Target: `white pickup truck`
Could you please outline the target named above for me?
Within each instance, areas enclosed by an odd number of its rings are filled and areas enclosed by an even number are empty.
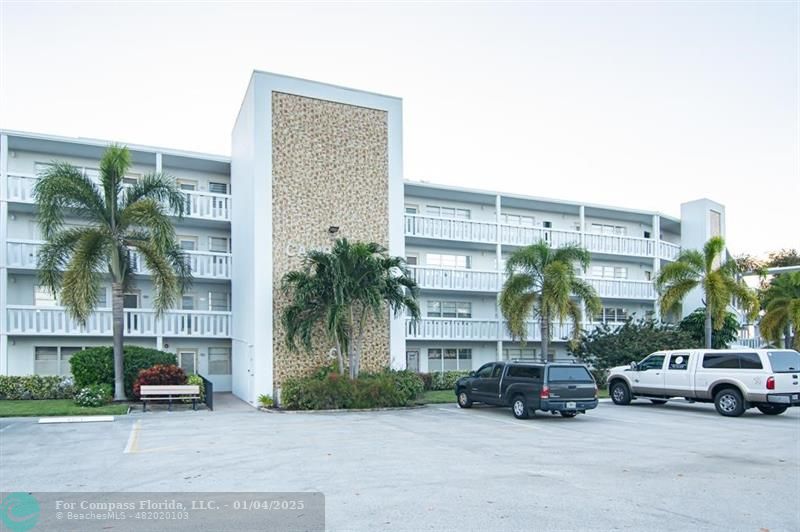
[[[692,349],[655,352],[638,362],[631,362],[630,366],[620,366],[611,369],[608,376],[609,395],[616,405],[627,405],[635,398],[646,398],[656,404],[664,404],[668,399],[681,398],[694,402],[714,402],[718,413],[724,416],[740,416],[746,409],[755,407],[766,415],[781,415],[789,406],[800,406],[800,353],[793,350],[769,349],[735,349],[725,350]]]

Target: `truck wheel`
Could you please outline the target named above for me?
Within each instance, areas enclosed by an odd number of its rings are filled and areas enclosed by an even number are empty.
[[[631,402],[630,391],[627,385],[623,382],[615,382],[611,387],[610,394],[613,402],[618,405],[627,405]]]
[[[714,400],[715,406],[718,413],[723,416],[730,417],[737,417],[742,415],[745,411],[744,402],[741,394],[738,389],[732,388],[725,388],[716,393]]]
[[[471,399],[466,391],[462,389],[459,392],[457,396],[457,403],[460,408],[471,408],[473,404]]]
[[[760,412],[766,415],[779,415],[783,413],[788,409],[784,406],[770,405],[758,405],[757,408]]]
[[[667,403],[667,400],[662,400],[650,399],[651,403],[655,405],[662,405]]]
[[[529,413],[526,399],[521,395],[516,395],[512,400],[511,406],[514,417],[518,419],[529,419]]]
[[[559,411],[560,415],[565,418],[573,418],[577,416],[577,412],[567,411]]]

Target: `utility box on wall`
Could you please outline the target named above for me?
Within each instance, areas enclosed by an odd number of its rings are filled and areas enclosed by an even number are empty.
[[[233,324],[233,392],[253,404],[261,393],[275,394],[282,381],[326,363],[328,346],[321,337],[313,353],[288,351],[279,317],[286,302],[280,288],[284,274],[301,267],[304,251],[330,247],[336,238],[376,242],[388,248],[390,254],[404,256],[402,157],[402,101],[397,98],[267,73],[254,72],[233,131],[231,177],[237,200],[232,209],[233,278],[232,309],[236,319]],[[365,339],[363,369],[370,370],[389,365],[398,369],[405,364],[404,318],[390,318],[371,327]]]

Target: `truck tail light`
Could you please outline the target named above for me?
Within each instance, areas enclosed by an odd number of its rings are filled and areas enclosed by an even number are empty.
[[[774,376],[769,376],[766,382],[766,388],[769,390],[774,390],[775,388],[775,381]]]
[[[540,393],[540,399],[549,399],[550,395],[549,386],[545,385],[542,389]]]
[[[597,384],[595,384],[594,389],[594,397],[597,398],[598,394],[598,388]]]

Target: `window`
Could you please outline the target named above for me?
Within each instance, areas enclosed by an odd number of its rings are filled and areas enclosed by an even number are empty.
[[[34,305],[38,307],[54,307],[58,306],[58,301],[55,295],[46,287],[38,285],[34,287]]]
[[[763,367],[759,356],[755,353],[743,353],[737,356],[739,356],[740,365],[741,369],[763,369]]]
[[[38,375],[56,375],[67,376],[71,375],[71,369],[69,361],[74,354],[82,349],[81,347],[64,347],[36,346],[34,349],[34,373]]]
[[[181,180],[177,180],[180,189],[184,191],[195,191],[197,188],[197,181]]]
[[[762,365],[759,356],[755,353],[706,353],[703,358],[703,368],[710,369],[762,369]]]
[[[140,174],[127,174],[122,178],[123,185],[128,186],[135,185],[138,181],[141,176]]]
[[[428,301],[427,306],[427,313],[428,317],[461,318],[472,318],[471,306],[471,302],[445,301],[440,301]]]
[[[773,373],[784,373],[800,371],[800,355],[797,351],[787,350],[785,351],[771,351],[767,353]]]
[[[709,214],[710,230],[710,236],[721,236],[721,213],[713,210],[711,210]]]
[[[208,349],[208,370],[210,375],[229,375],[232,373],[231,368],[231,355],[230,348],[226,347],[212,347]]]
[[[482,378],[487,378],[491,376],[493,368],[495,367],[495,364],[487,364],[481,368],[477,371],[476,376]]]
[[[502,213],[500,217],[501,224],[518,226],[529,227],[535,227],[535,217],[530,216]]]
[[[504,366],[501,364],[496,364],[494,367],[493,372],[492,370],[491,378],[498,378],[501,376]]]
[[[417,264],[418,257],[416,256],[407,256],[406,258],[406,262],[408,266],[416,266]]]
[[[224,237],[209,237],[209,250],[213,252],[220,252],[227,253],[229,250],[229,245],[228,238]]]
[[[418,214],[418,207],[414,205],[406,205],[405,208],[405,213],[407,214],[414,215]]]
[[[536,348],[503,348],[503,360],[513,360],[536,359]]]
[[[472,355],[471,349],[467,348],[428,348],[428,358],[429,362],[428,367],[428,372],[441,371],[449,371],[470,369],[472,365],[471,363]]]
[[[109,308],[108,304],[107,291],[106,287],[100,287],[97,292],[98,298],[97,304],[97,308]]]
[[[627,320],[627,310],[624,308],[611,308],[607,307],[603,309],[602,322],[623,322]]]
[[[651,355],[646,358],[641,362],[639,363],[638,368],[639,371],[652,370],[661,369],[666,355],[660,354],[662,355]]]
[[[591,226],[592,232],[607,235],[617,235],[622,236],[626,235],[626,228],[623,226],[596,223],[592,223]]]
[[[195,299],[194,295],[183,295],[181,302],[181,308],[184,310],[195,310]]]
[[[452,218],[468,220],[471,216],[471,211],[468,209],[459,208],[434,205],[426,205],[425,211],[426,215],[430,216],[446,218]]]
[[[649,239],[650,237],[651,239],[651,232],[649,231],[644,231],[643,234],[643,238]]]
[[[552,222],[550,221],[543,221],[542,225],[543,225],[544,228],[552,228]]]
[[[626,267],[612,266],[602,266],[596,265],[591,267],[591,276],[594,277],[606,278],[627,279],[628,275],[628,270]]]
[[[542,368],[537,366],[511,365],[507,373],[507,377],[541,380]]]
[[[128,293],[123,295],[123,308],[139,308],[139,293]]]
[[[686,353],[680,353],[678,354],[674,354],[670,356],[668,368],[670,370],[687,370],[688,364],[689,355]]]
[[[185,236],[179,236],[178,239],[181,250],[188,251],[193,251],[197,250],[197,237]]]
[[[213,182],[209,182],[208,187],[209,192],[213,193],[222,194],[228,194],[228,183]]]
[[[230,303],[229,294],[225,292],[209,292],[209,310],[214,311],[230,311]]]
[[[446,268],[452,268],[469,269],[471,265],[470,257],[465,255],[444,254],[428,253],[426,256],[426,264],[430,266]]]
[[[650,281],[652,280],[652,272],[650,271],[644,271],[644,274],[645,280]]]
[[[548,372],[549,382],[593,382],[591,375],[583,366],[550,366]]]

